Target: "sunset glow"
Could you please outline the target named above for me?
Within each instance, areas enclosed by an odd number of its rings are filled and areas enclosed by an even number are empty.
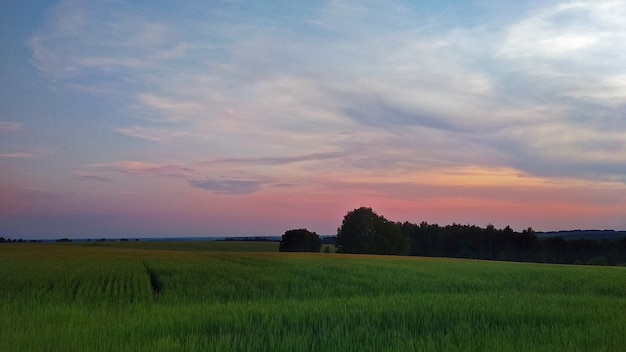
[[[333,235],[347,211],[366,205],[393,221],[509,226],[516,230],[603,229],[626,230],[626,3],[611,0],[470,2],[354,1],[282,2],[215,1],[185,5],[174,2],[9,1],[0,6],[0,235],[13,238],[211,236],[250,236],[279,235],[291,228],[307,228],[320,234]]]

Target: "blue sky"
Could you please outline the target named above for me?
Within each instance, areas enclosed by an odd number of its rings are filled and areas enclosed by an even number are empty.
[[[54,237],[250,235],[277,235],[291,228],[306,227],[321,234],[333,234],[347,211],[368,205],[392,220],[447,224],[453,222],[551,230],[577,228],[626,228],[626,4],[620,1],[443,1],[433,2],[373,1],[247,2],[8,1],[0,5],[0,115],[0,234],[6,237]]]

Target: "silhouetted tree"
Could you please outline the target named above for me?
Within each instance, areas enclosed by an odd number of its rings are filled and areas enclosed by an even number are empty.
[[[541,244],[535,234],[535,231],[531,228],[522,231],[521,235],[518,235],[516,243],[517,247],[517,258],[514,258],[514,260],[520,261],[539,262],[543,261],[542,248]]]
[[[285,232],[279,245],[279,252],[320,252],[322,244],[320,237],[315,232],[311,232],[306,229],[293,229]]]
[[[341,253],[386,254],[403,255],[408,254],[411,244],[409,237],[404,234],[402,230],[402,225],[394,223],[375,213],[371,208],[362,207],[349,212],[345,215],[341,226],[338,230],[336,243],[337,251]]]
[[[582,238],[567,240],[562,237],[549,237],[540,240],[533,229],[529,227],[521,232],[515,232],[509,225],[502,229],[497,229],[491,223],[484,229],[474,225],[453,224],[442,227],[438,225],[422,222],[418,225],[409,222],[394,223],[377,214],[370,208],[363,207],[349,212],[344,218],[342,225],[338,230],[336,246],[338,252],[349,253],[393,254],[407,254],[415,256],[450,257],[513,261],[558,263],[569,264],[577,262],[586,263],[593,258],[604,258],[606,265],[615,265],[626,262],[626,238],[597,240]]]

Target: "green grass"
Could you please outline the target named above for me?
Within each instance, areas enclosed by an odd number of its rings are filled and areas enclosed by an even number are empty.
[[[180,251],[206,251],[229,252],[278,252],[279,242],[231,241],[127,241],[118,241],[116,242],[102,242],[72,243],[76,245],[117,248],[140,249],[169,250]]]
[[[127,243],[56,244],[4,244],[0,246],[0,351],[454,351],[620,351],[626,344],[626,268],[546,265],[446,259],[346,255],[243,252],[254,244],[230,243],[231,247],[213,247],[207,243]]]

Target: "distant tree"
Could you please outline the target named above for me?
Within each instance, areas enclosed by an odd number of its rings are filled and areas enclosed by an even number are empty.
[[[341,226],[338,230],[336,243],[337,251],[343,253],[383,254],[404,255],[408,254],[411,246],[411,240],[402,230],[402,224],[392,222],[377,214],[370,208],[362,207],[349,212],[345,215]]]
[[[527,230],[523,230],[521,234],[517,236],[517,242],[518,258],[514,258],[519,261],[538,262],[543,261],[542,248],[541,244],[535,234],[535,232],[530,226]]]
[[[279,252],[320,252],[322,244],[320,237],[315,232],[311,232],[306,229],[293,229],[285,232],[279,245]]]
[[[429,224],[424,221],[418,225],[405,221],[401,226],[402,232],[409,237],[411,243],[410,248],[409,255],[416,256],[443,256],[443,243],[442,228],[436,224]]]

